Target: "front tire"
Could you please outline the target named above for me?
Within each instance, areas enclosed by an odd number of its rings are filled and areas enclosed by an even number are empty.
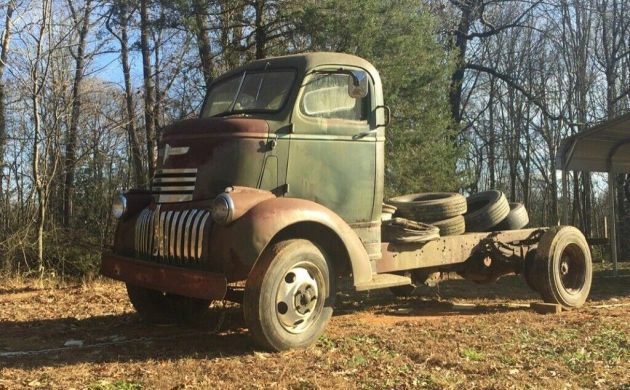
[[[314,343],[323,332],[333,312],[335,292],[335,275],[331,264],[322,250],[312,242],[302,239],[293,239],[271,244],[265,249],[249,274],[244,293],[243,309],[246,323],[253,337],[258,344],[267,349],[277,351],[306,347]]]

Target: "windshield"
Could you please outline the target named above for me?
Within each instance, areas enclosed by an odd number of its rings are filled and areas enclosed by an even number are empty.
[[[234,113],[276,111],[281,109],[284,104],[291,89],[295,76],[295,72],[291,70],[283,70],[281,71],[245,72],[215,84],[209,92],[203,112],[203,117],[228,115]]]

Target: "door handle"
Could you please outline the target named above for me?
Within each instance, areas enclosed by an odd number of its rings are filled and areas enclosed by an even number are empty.
[[[366,131],[362,132],[361,132],[357,134],[353,135],[352,139],[355,140],[357,140],[365,137],[372,134],[376,133],[378,130],[378,128],[377,128]]]

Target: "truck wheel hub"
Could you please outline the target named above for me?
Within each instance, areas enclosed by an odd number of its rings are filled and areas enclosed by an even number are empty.
[[[319,290],[313,271],[301,266],[296,266],[288,271],[280,283],[277,294],[276,303],[277,318],[284,329],[292,333],[301,333],[307,329],[316,318],[315,311],[315,307],[317,306]]]
[[[294,298],[294,302],[296,309],[300,314],[304,315],[311,311],[315,304],[316,299],[316,295],[314,295],[312,286],[307,284],[300,288],[296,294]]]
[[[569,265],[567,260],[565,259],[561,264],[560,270],[562,275],[567,275],[569,272]]]

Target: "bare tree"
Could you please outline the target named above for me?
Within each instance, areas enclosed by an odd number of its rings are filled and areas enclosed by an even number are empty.
[[[116,1],[113,5],[106,21],[106,28],[119,41],[121,56],[121,64],[123,73],[124,85],[125,109],[127,125],[126,126],[131,155],[131,161],[134,174],[134,183],[139,188],[144,188],[147,183],[147,178],[145,177],[142,160],[142,154],[136,127],[135,113],[133,97],[133,89],[131,79],[131,70],[129,60],[129,44],[128,31],[131,15],[129,8],[128,1]],[[111,25],[111,17],[117,15],[116,22],[119,32]]]
[[[0,204],[3,199],[4,160],[4,150],[6,142],[5,95],[4,88],[4,72],[8,55],[12,31],[12,19],[16,4],[15,5],[15,0],[9,0],[6,5],[5,28],[2,34],[0,52]]]
[[[83,12],[79,16],[79,11],[75,9],[76,6],[72,0],[68,0],[67,2],[75,28],[79,31],[76,53],[71,50],[71,54],[75,61],[75,71],[72,89],[72,108],[66,143],[64,167],[65,176],[63,225],[67,228],[70,226],[73,214],[73,201],[75,190],[75,172],[76,158],[77,128],[81,111],[81,85],[84,75],[84,70],[86,59],[86,41],[90,24],[90,17],[92,10],[92,5],[91,0],[86,0],[82,6]]]
[[[37,195],[37,256],[38,272],[42,277],[45,270],[44,257],[44,231],[46,219],[51,179],[55,174],[59,158],[54,157],[50,159],[48,154],[53,146],[53,140],[45,134],[42,128],[42,119],[40,109],[42,97],[50,69],[53,49],[51,40],[52,36],[50,20],[52,11],[52,0],[43,0],[41,7],[41,18],[38,23],[38,31],[34,37],[35,43],[35,53],[30,62],[30,97],[32,106],[33,134],[32,168],[34,185]],[[43,47],[46,40],[49,47]],[[42,154],[42,143],[45,149]],[[52,160],[52,167],[48,165]]]
[[[156,147],[156,135],[154,114],[155,94],[153,84],[153,80],[149,42],[150,29],[149,13],[148,15],[149,0],[140,0],[140,45],[141,49],[144,89],[144,97],[145,129],[147,150],[148,162],[148,173],[151,178],[153,176],[157,160]]]
[[[206,89],[212,81],[213,63],[210,40],[208,35],[210,30],[208,16],[208,5],[206,1],[202,0],[193,0],[194,24],[198,51]]]

